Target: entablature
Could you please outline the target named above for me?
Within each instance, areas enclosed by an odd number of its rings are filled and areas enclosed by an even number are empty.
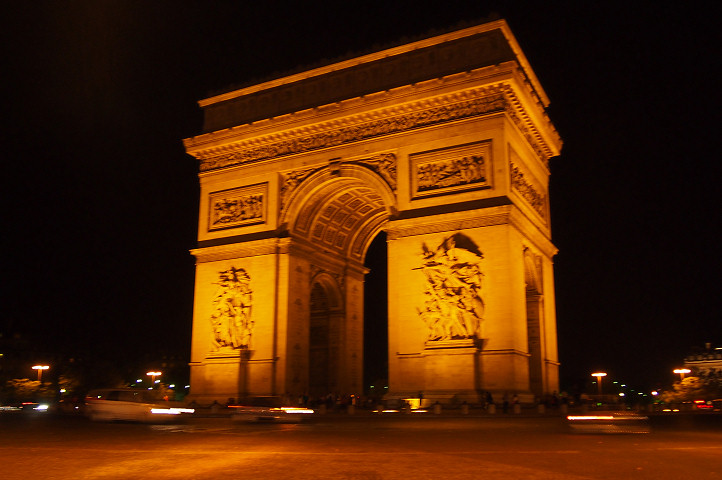
[[[501,20],[456,31],[299,73],[218,95],[198,102],[204,110],[204,131],[214,131],[356,97],[472,70],[513,60],[517,60],[530,71],[529,78],[534,79],[533,73],[506,22]],[[539,84],[537,91],[545,97]]]
[[[531,102],[529,92],[524,92],[525,87],[517,65],[505,65],[504,72],[498,71],[493,83],[473,86],[466,85],[466,89],[449,91],[433,96],[417,91],[414,99],[403,103],[393,103],[374,109],[361,98],[362,105],[352,108],[347,105],[334,105],[336,117],[316,115],[317,123],[291,122],[286,119],[278,119],[277,129],[261,128],[257,125],[246,125],[227,131],[186,139],[185,144],[188,153],[200,160],[201,175],[220,169],[262,161],[266,161],[395,134],[408,132],[421,128],[502,112],[506,112],[547,168],[549,158],[558,155],[561,145],[557,132],[540,106]],[[422,85],[409,86],[412,91],[429,87]],[[267,123],[276,123],[275,118]],[[537,110],[532,115],[529,110]]]
[[[291,239],[274,237],[266,239],[242,242],[235,242],[218,245],[197,248],[190,251],[191,254],[196,257],[197,263],[205,263],[215,261],[282,253],[287,253]]]
[[[482,227],[489,227],[505,225],[510,225],[523,234],[523,236],[533,243],[536,248],[550,259],[559,251],[551,242],[547,232],[541,230],[515,205],[509,203],[491,207],[486,207],[475,210],[466,210],[440,214],[432,216],[425,216],[421,223],[417,218],[392,220],[384,227],[389,241],[405,237],[453,231],[462,231]]]

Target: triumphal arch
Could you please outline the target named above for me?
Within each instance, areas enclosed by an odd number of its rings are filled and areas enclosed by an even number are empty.
[[[559,154],[561,141],[545,111],[549,100],[505,21],[500,20],[411,43],[213,96],[199,102],[204,112],[204,134],[184,140],[186,151],[200,162],[200,206],[194,308],[191,363],[191,398],[204,401],[259,395],[361,394],[363,390],[364,257],[371,242],[382,231],[386,232],[388,255],[388,397],[419,396],[436,401],[477,400],[482,392],[541,395],[559,388],[555,308],[548,187],[549,159]]]

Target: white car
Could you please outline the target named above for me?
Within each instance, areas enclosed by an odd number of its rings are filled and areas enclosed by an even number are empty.
[[[100,389],[90,391],[85,399],[86,406],[85,413],[92,421],[131,421],[155,423],[159,422],[176,421],[181,417],[193,413],[195,410],[172,405],[170,402],[158,401],[152,391],[129,388],[116,388],[114,389]]]

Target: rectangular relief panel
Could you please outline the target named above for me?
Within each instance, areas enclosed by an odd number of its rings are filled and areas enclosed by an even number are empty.
[[[267,218],[268,182],[231,189],[209,193],[209,216],[208,231],[213,231],[235,227],[265,223]]]
[[[510,182],[512,190],[518,194],[545,223],[548,216],[548,200],[545,189],[540,183],[527,169],[523,161],[513,149],[510,149],[510,160],[509,164]]]
[[[411,182],[412,199],[438,195],[443,195],[465,191],[486,188],[491,188],[491,141],[485,141],[410,154]]]

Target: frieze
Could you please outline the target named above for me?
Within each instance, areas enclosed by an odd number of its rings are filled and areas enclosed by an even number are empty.
[[[511,185],[543,219],[547,216],[545,215],[546,207],[546,200],[545,195],[539,193],[530,182],[527,181],[524,175],[514,163],[510,163]]]
[[[483,155],[472,155],[466,157],[427,163],[418,167],[417,174],[417,191],[420,192],[452,186],[481,182],[485,182],[486,178],[485,169],[485,161]]]
[[[274,158],[279,156],[302,153],[411,129],[501,111],[505,111],[548,169],[548,159],[554,154],[522,107],[512,88],[508,85],[502,84],[425,100],[417,103],[398,106],[369,114],[318,124],[309,129],[300,129],[214,149],[199,151],[192,153],[200,161],[200,170],[205,171]]]
[[[396,107],[385,112],[382,118],[357,124],[310,134],[300,137],[254,146],[249,144],[237,146],[237,150],[219,155],[206,156],[202,154],[197,154],[200,161],[200,170],[204,171],[273,158],[280,156],[300,153],[339,145],[441,123],[505,110],[508,106],[508,101],[504,93],[499,92],[494,94],[463,100],[456,103],[443,105],[434,105],[422,110],[416,110]]]
[[[487,171],[490,167],[490,142],[487,141],[418,153],[411,155],[412,175],[412,191],[415,197],[440,193],[449,193],[470,188],[491,187],[487,177]]]
[[[265,222],[266,210],[267,184],[259,184],[223,191],[209,193],[209,231]]]

